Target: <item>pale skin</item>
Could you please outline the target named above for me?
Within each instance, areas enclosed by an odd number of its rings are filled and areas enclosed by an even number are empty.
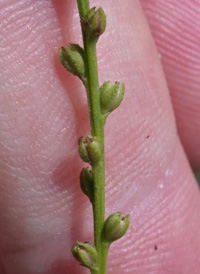
[[[119,210],[130,214],[131,222],[127,234],[111,246],[108,258],[108,274],[192,274],[198,274],[200,267],[200,196],[198,187],[190,167],[189,161],[193,168],[200,169],[200,117],[199,68],[200,64],[199,51],[199,20],[200,4],[196,1],[142,1],[144,12],[139,1],[100,1],[91,1],[91,7],[95,4],[103,7],[107,16],[107,29],[98,42],[98,55],[100,83],[108,80],[125,82],[126,94],[120,107],[110,115],[106,122],[105,133],[106,161],[106,216]],[[78,155],[77,143],[78,137],[87,135],[90,131],[87,104],[84,88],[79,79],[65,71],[59,62],[57,50],[60,46],[72,42],[82,42],[76,1],[13,1],[11,5],[8,1],[2,1],[1,55],[2,65],[0,104],[0,269],[0,274],[54,274],[58,273],[85,274],[90,272],[79,266],[70,253],[71,247],[78,240],[92,240],[92,214],[90,202],[82,193],[79,186],[79,174],[83,164]],[[150,29],[144,14],[145,10],[150,24]],[[164,69],[164,73],[158,52],[159,50]],[[156,49],[152,33],[159,48]]]

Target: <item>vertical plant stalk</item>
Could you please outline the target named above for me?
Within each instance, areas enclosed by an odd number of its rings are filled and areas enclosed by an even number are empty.
[[[85,33],[83,26],[82,27],[82,32],[85,55],[86,76],[87,80],[87,84],[86,86],[88,99],[90,119],[91,123],[91,135],[98,137],[99,140],[102,147],[102,155],[100,161],[92,167],[92,171],[94,183],[94,200],[93,205],[94,227],[94,238],[95,246],[99,255],[99,268],[103,270],[100,273],[104,274],[106,267],[105,254],[107,254],[107,251],[105,247],[102,243],[102,232],[104,223],[105,207],[105,173],[104,138],[104,123],[101,117],[100,100],[98,73],[97,59],[96,54],[96,44],[97,40],[96,37],[90,39]],[[89,10],[89,0],[78,0],[78,7],[81,21]]]
[[[120,238],[126,233],[129,225],[129,215],[123,217],[121,212],[112,214],[105,220],[105,164],[104,141],[104,127],[107,116],[120,105],[124,94],[124,84],[117,82],[112,86],[109,80],[99,87],[97,60],[96,48],[96,44],[100,36],[104,32],[106,25],[106,17],[102,8],[97,9],[89,7],[89,0],[77,0],[80,18],[84,48],[76,44],[71,44],[60,49],[59,53],[60,61],[67,70],[80,78],[85,86],[87,92],[91,129],[91,135],[79,138],[79,154],[83,161],[87,162],[91,165],[92,169],[88,168],[83,168],[80,175],[80,183],[83,193],[88,196],[93,207],[94,227],[94,244],[87,242],[77,242],[77,245],[72,248],[72,253],[77,260],[84,266],[90,269],[91,274],[106,274],[106,267],[108,250],[111,243]]]

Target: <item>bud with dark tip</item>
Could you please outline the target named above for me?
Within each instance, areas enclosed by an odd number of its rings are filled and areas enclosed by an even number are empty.
[[[90,168],[83,168],[80,174],[80,185],[83,192],[90,200],[92,204],[93,201],[94,195],[94,185],[93,181],[92,172]]]
[[[72,253],[75,258],[79,261],[81,265],[86,267],[90,269],[94,269],[98,259],[98,255],[96,249],[92,243],[86,242],[77,242],[77,245],[72,247]]]
[[[121,238],[126,232],[129,226],[129,215],[123,217],[121,212],[117,212],[109,216],[106,220],[104,224],[103,232],[104,238],[107,242],[111,243],[116,240]]]
[[[102,114],[107,115],[118,107],[123,99],[125,88],[124,84],[121,85],[121,87],[119,82],[117,82],[113,85],[110,84],[110,81],[106,81],[100,88],[100,96],[101,112]]]
[[[85,73],[84,54],[84,50],[77,44],[70,44],[70,46],[66,45],[65,47],[61,47],[61,48],[59,51],[59,57],[62,64],[68,71],[82,79],[83,78]]]
[[[89,38],[97,38],[105,31],[106,25],[106,16],[102,8],[101,7],[96,10],[95,10],[96,8],[94,7],[92,8],[91,8],[82,20],[82,25]]]
[[[89,134],[86,138],[82,137],[80,137],[78,142],[79,144],[79,153],[82,160],[91,164],[92,165],[93,165],[99,162],[101,158],[102,154],[102,147],[97,137],[90,135]]]

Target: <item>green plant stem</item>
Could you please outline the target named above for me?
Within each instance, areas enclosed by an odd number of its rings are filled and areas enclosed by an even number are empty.
[[[92,269],[94,270],[90,270],[91,274],[100,274],[99,269]]]
[[[99,263],[98,262],[99,271],[91,270],[91,274],[105,274],[106,270],[107,252],[108,252],[107,248],[102,240],[102,232],[104,223],[105,207],[105,167],[104,144],[104,120],[101,116],[100,101],[99,87],[98,74],[97,60],[96,53],[96,39],[89,39],[82,28],[83,39],[85,55],[86,71],[87,84],[86,85],[88,100],[92,135],[98,137],[99,140],[103,149],[101,160],[96,164],[92,166],[92,171],[94,183],[94,200],[93,204],[94,226],[94,239],[96,250],[97,248]],[[78,6],[81,19],[85,15],[89,9],[89,0],[78,0]]]
[[[101,270],[102,272],[99,273],[106,273],[107,259],[108,252],[109,248],[110,245],[106,242],[103,242],[102,245],[103,252],[102,253],[102,259],[103,265],[102,263]]]

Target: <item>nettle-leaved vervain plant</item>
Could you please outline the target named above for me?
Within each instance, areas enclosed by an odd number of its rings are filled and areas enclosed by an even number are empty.
[[[59,55],[62,65],[70,72],[80,78],[86,89],[88,101],[91,129],[91,133],[85,137],[80,137],[78,141],[80,158],[85,162],[89,163],[91,167],[83,168],[80,174],[80,186],[83,192],[89,199],[93,207],[94,227],[94,244],[87,242],[78,242],[72,249],[72,253],[82,266],[89,268],[92,274],[105,274],[108,250],[112,242],[122,237],[127,231],[129,224],[129,215],[125,216],[120,212],[112,214],[105,220],[105,168],[104,145],[104,126],[108,115],[119,106],[123,98],[125,89],[124,85],[116,81],[113,85],[108,80],[99,88],[98,73],[96,51],[96,44],[101,34],[105,31],[106,25],[106,17],[102,8],[89,8],[89,0],[77,0],[82,31],[83,43],[83,48],[77,44],[66,45],[59,50]]]

